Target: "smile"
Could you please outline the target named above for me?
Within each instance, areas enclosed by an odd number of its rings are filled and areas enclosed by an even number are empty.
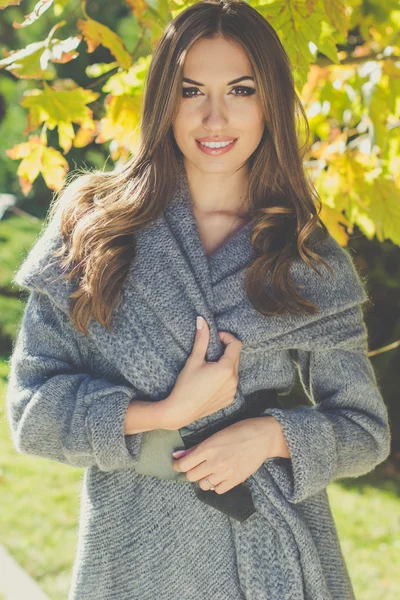
[[[203,143],[196,140],[196,143],[199,149],[203,152],[210,155],[219,155],[224,154],[230,151],[236,143],[237,139],[230,142],[205,142]]]

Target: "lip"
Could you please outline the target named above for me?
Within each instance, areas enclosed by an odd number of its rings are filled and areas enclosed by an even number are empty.
[[[220,137],[209,137],[197,138],[196,141],[205,142],[226,142],[231,141],[236,139],[238,138],[235,138],[227,136],[222,136]]]
[[[219,156],[228,152],[232,150],[236,143],[237,139],[233,139],[232,143],[225,147],[219,148],[208,148],[204,146],[202,146],[199,140],[196,140],[196,144],[197,146],[203,153],[214,156]],[[224,140],[218,140],[221,141],[226,141]],[[228,141],[232,141],[230,140],[225,140]]]

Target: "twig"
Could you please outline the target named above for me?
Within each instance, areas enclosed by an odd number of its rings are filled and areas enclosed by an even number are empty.
[[[368,357],[376,355],[393,349],[400,346],[400,340],[398,340],[386,346],[379,349],[368,352]]]

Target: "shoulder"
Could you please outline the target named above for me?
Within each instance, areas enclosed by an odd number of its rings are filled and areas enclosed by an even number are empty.
[[[71,208],[75,194],[83,184],[87,181],[88,175],[84,174],[74,179],[62,192],[57,209],[50,218],[46,219],[38,236],[13,275],[12,282],[25,290],[43,292],[50,296],[63,311],[67,313],[69,304],[68,298],[73,288],[72,282],[63,278],[64,272],[60,263],[61,258],[53,256],[55,252],[61,249],[63,242],[61,230],[61,218],[63,210]]]
[[[301,287],[299,292],[318,305],[320,309],[331,312],[337,310],[343,310],[357,304],[362,304],[369,299],[366,286],[366,281],[358,272],[350,249],[342,247],[330,234],[323,236],[317,231],[309,240],[308,247],[319,255],[326,262],[330,269],[319,263],[315,265],[316,271],[300,258],[296,259],[292,264],[289,272],[294,282]]]

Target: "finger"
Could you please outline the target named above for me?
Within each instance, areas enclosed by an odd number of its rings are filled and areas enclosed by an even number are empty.
[[[234,335],[228,332],[219,332],[219,336],[221,340],[226,346],[223,356],[227,358],[233,362],[238,364],[240,357],[241,350],[243,345],[241,341],[237,339]]]
[[[215,489],[216,492],[216,490],[220,491],[220,487],[221,485],[225,480],[221,478],[218,478],[217,474],[216,473],[212,473],[206,476],[208,479],[210,483]],[[201,488],[205,491],[212,491],[205,477],[201,479],[200,478],[199,484]]]
[[[194,342],[192,350],[190,357],[192,361],[200,362],[200,363],[204,362],[208,347],[209,343],[209,339],[210,335],[207,321],[199,315],[196,319],[196,333]],[[197,323],[202,326],[199,330]]]
[[[190,448],[185,451],[185,454],[172,460],[172,468],[176,471],[181,472],[185,472],[195,467],[200,462],[204,462],[201,460],[199,460],[199,454],[194,451],[199,447],[199,443],[197,445]]]

